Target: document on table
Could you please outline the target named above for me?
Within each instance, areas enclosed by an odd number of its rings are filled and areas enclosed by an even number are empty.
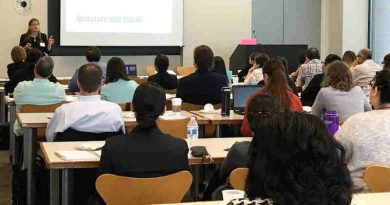
[[[56,151],[55,154],[65,161],[86,161],[95,160],[99,160],[99,156],[96,154],[92,153],[88,151]]]

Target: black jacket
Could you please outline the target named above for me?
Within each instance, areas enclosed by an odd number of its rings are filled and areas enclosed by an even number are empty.
[[[148,77],[148,81],[154,82],[158,84],[163,87],[164,90],[169,90],[178,88],[177,87],[177,82],[178,84],[177,76],[169,73],[165,71],[166,72],[159,72],[156,74]]]
[[[47,47],[48,45],[48,39],[46,35],[47,34],[41,33],[39,34],[41,35],[35,38],[31,37],[27,37],[27,35],[26,34],[22,34],[20,38],[20,41],[19,46],[23,47],[26,46],[27,43],[30,43],[32,48],[36,48],[40,50],[44,53],[46,54],[50,54],[50,52]],[[41,43],[44,43],[45,45],[46,46],[41,46]]]
[[[318,74],[314,76],[308,85],[302,93],[301,96],[301,101],[303,106],[312,106],[315,100],[317,95],[319,92],[321,88],[321,84],[323,80],[324,75],[322,74]]]
[[[18,82],[16,82],[15,76],[18,71],[21,70],[27,70],[29,66],[26,62],[22,61],[18,62],[12,63],[7,66],[7,73],[10,81],[5,84],[5,91],[8,93],[12,93]]]
[[[226,180],[234,169],[239,168],[243,168],[248,166],[249,158],[248,152],[251,142],[247,141],[243,141],[245,142],[238,142],[233,145],[230,149],[225,160],[223,162],[221,166],[220,172],[220,176],[221,180],[226,181]]]
[[[156,177],[168,175],[183,170],[189,170],[188,153],[188,147],[186,141],[164,134],[157,128],[146,130],[136,127],[129,134],[112,137],[107,139],[105,145],[102,150],[102,154],[100,162],[99,174],[103,174],[108,173],[123,176],[143,178],[148,177]]]
[[[239,81],[242,82],[243,82],[250,69],[250,68],[254,65],[250,64],[248,65],[244,68],[238,73]]]
[[[221,74],[214,73],[210,71],[206,70],[199,70],[199,68],[196,72],[180,79],[179,84],[177,89],[177,93],[176,97],[182,98],[183,102],[200,105],[204,105],[208,103],[217,104],[221,103],[221,88],[228,86],[228,82],[227,77]]]

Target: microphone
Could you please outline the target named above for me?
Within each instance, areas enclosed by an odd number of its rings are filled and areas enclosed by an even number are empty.
[[[253,30],[252,31],[253,36],[256,40],[257,42],[257,39],[256,32],[257,31]]]

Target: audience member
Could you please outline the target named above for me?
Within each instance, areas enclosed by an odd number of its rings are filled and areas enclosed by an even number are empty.
[[[253,97],[259,94],[269,94],[273,96],[281,107],[285,109],[288,109],[294,112],[302,112],[303,110],[300,100],[297,96],[293,93],[288,85],[287,78],[282,63],[276,59],[272,59],[266,63],[263,68],[265,87],[261,90],[255,93],[249,97],[247,104],[245,108],[245,113],[249,112],[248,111],[248,104],[252,101]],[[248,136],[248,137],[252,136],[252,132],[249,127],[248,120],[245,114],[243,121],[243,123],[241,128],[241,132],[243,136]]]
[[[268,55],[263,53],[258,53],[254,58],[253,64],[252,68],[250,68],[246,77],[245,76],[244,84],[247,85],[256,85],[261,81],[263,80],[263,67],[265,63],[269,60],[269,56]]]
[[[344,53],[342,59],[342,60],[349,68],[353,68],[355,66],[354,64],[357,59],[357,58],[354,52],[349,50],[345,52]]]
[[[360,192],[358,191],[369,192],[368,188],[363,178],[363,172],[366,167],[370,165],[381,165],[388,166],[390,163],[390,155],[388,151],[390,148],[390,123],[389,119],[390,111],[390,70],[383,70],[378,73],[371,83],[372,87],[370,93],[370,100],[375,110],[369,112],[361,113],[352,116],[346,120],[339,131],[335,135],[336,139],[342,143],[346,149],[347,153],[347,161],[355,191]]]
[[[364,89],[368,86],[370,82],[378,71],[382,70],[382,67],[374,62],[372,59],[372,51],[369,49],[365,48],[360,50],[357,56],[357,60],[356,61],[357,65],[352,69],[353,82],[358,86],[362,87]]]
[[[280,61],[283,64],[286,75],[287,76],[288,84],[291,89],[294,93],[294,94],[298,95],[298,89],[295,84],[293,80],[290,77],[288,73],[289,68],[288,66],[288,62],[286,58],[281,56],[277,56],[276,59]]]
[[[311,48],[307,50],[305,54],[307,63],[302,65],[297,78],[296,83],[298,87],[302,87],[303,91],[308,85],[312,79],[316,74],[321,74],[322,72],[322,63],[321,63],[319,51],[315,48]]]
[[[12,93],[14,88],[16,87],[16,85],[12,85],[16,82],[15,79],[15,73],[19,70],[25,70],[28,68],[28,64],[25,62],[27,55],[25,49],[19,46],[15,46],[11,51],[11,56],[13,63],[8,64],[7,67],[7,72],[9,80],[4,86],[7,93]]]
[[[78,70],[78,75],[77,84],[80,90],[80,95],[76,101],[63,105],[56,109],[52,118],[47,125],[46,134],[47,141],[54,141],[57,134],[62,133],[70,129],[82,132],[97,133],[124,131],[123,115],[120,107],[118,104],[101,100],[100,94],[98,94],[101,87],[102,77],[102,70],[97,64],[87,64],[82,66]]]
[[[43,56],[37,63],[34,70],[35,78],[31,81],[24,81],[19,83],[16,87],[14,91],[14,95],[15,103],[17,106],[17,111],[19,111],[19,107],[24,104],[41,105],[46,105],[55,104],[60,102],[66,99],[65,95],[65,91],[63,87],[59,84],[50,82],[48,79],[52,74],[54,66],[54,63],[51,57],[47,56]],[[14,130],[15,135],[19,136],[23,135],[23,131],[20,127],[19,123],[16,121],[14,126]]]
[[[383,62],[383,69],[385,69],[389,70],[390,68],[390,54],[388,54],[384,57]]]
[[[228,81],[226,76],[219,74],[211,72],[213,66],[214,56],[213,52],[209,46],[202,45],[195,48],[194,53],[194,65],[196,69],[195,73],[189,75],[180,79],[178,84],[177,93],[176,97],[182,98],[183,102],[200,105],[204,105],[208,103],[215,104],[221,103],[221,99],[220,95],[222,87],[228,86]]]
[[[128,103],[132,101],[135,90],[138,85],[135,81],[129,79],[126,74],[126,68],[124,63],[122,59],[117,57],[113,57],[108,61],[107,68],[107,74],[105,82],[101,90],[101,98],[104,100],[116,103]]]
[[[368,100],[363,91],[359,86],[353,86],[351,71],[343,61],[337,61],[330,64],[325,74],[324,82],[324,86],[319,92],[312,107],[312,114],[320,117],[327,111],[336,111],[339,117],[340,121],[344,121],[354,114],[371,110],[371,106],[368,101]]]
[[[148,77],[148,81],[157,83],[158,84],[165,90],[170,90],[175,89],[177,88],[178,80],[176,75],[168,73],[167,71],[169,66],[169,59],[166,55],[162,54],[160,54],[156,56],[155,61],[155,68],[157,69],[157,73],[154,75]]]
[[[289,205],[294,204],[299,205],[327,204],[349,205],[352,198],[352,184],[346,164],[345,159],[345,150],[329,133],[326,127],[321,120],[314,116],[309,114],[285,112],[278,115],[268,112],[248,112],[248,118],[254,136],[248,152],[249,160],[248,166],[249,170],[245,185],[245,191],[249,199],[266,199],[273,202],[272,204],[285,205]]]
[[[101,68],[102,72],[102,83],[104,83],[106,76],[106,71],[107,65],[105,62],[101,62],[101,55],[100,51],[97,47],[91,46],[93,47],[88,47],[85,54],[86,55],[86,59],[89,63],[98,65]],[[78,70],[77,68],[71,79],[68,85],[71,92],[78,92],[80,91],[77,83],[78,75]]]
[[[322,66],[323,73],[315,75],[304,91],[302,91],[301,96],[301,101],[303,106],[312,106],[317,96],[317,95],[321,88],[323,80],[324,74],[326,71],[329,64],[333,62],[342,59],[337,55],[333,54],[329,54],[325,59],[325,61],[323,67]]]
[[[252,52],[249,57],[249,61],[248,59],[249,64],[238,73],[239,80],[242,82],[243,82],[248,73],[249,69],[253,67],[253,65],[255,58],[256,55],[260,53],[258,52]]]
[[[214,67],[212,71],[213,72],[218,73],[224,75],[228,76],[227,75],[227,73],[225,63],[222,57],[218,56],[215,56],[214,59]]]

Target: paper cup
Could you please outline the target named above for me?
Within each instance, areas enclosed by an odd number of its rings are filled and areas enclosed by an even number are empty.
[[[222,190],[223,200],[223,204],[226,205],[230,202],[235,199],[239,199],[244,198],[245,192],[240,190],[224,190],[223,192]]]
[[[181,98],[172,98],[172,111],[175,112],[181,112],[181,108],[182,100]]]
[[[239,82],[239,77],[235,76],[232,77],[233,84],[238,84]]]

